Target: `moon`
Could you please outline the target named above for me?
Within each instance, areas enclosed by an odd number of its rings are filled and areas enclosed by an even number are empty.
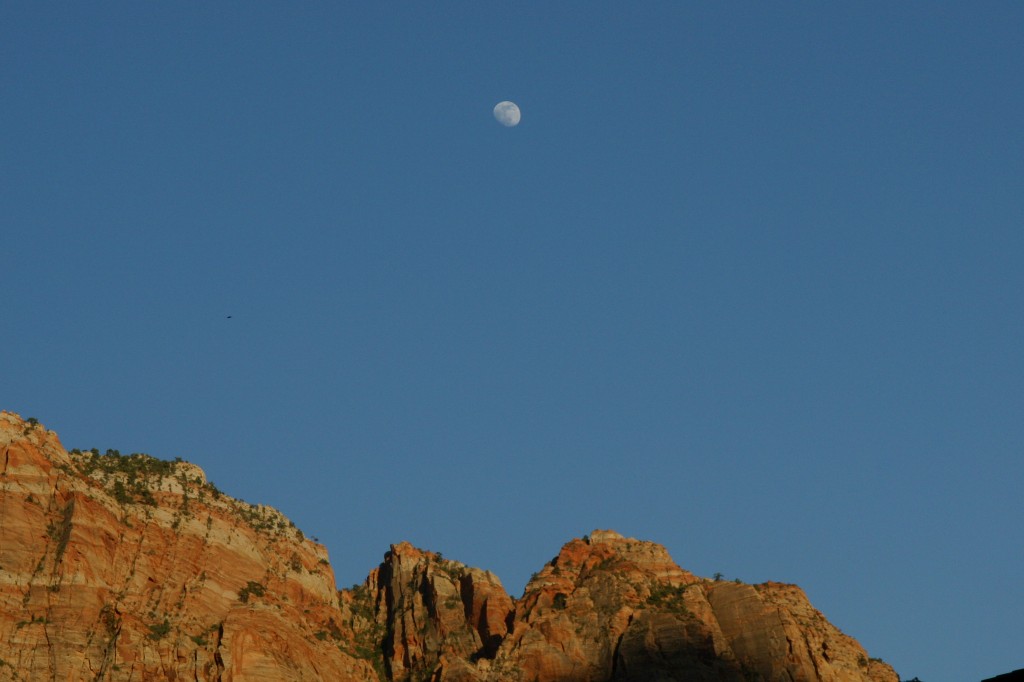
[[[521,119],[521,113],[519,108],[514,102],[508,101],[503,101],[494,106],[493,112],[495,119],[504,126],[511,127],[518,125]]]

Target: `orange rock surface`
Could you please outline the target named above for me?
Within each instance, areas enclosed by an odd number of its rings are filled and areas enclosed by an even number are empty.
[[[530,580],[521,599],[510,598],[495,575],[402,543],[394,545],[361,587],[337,592],[325,548],[307,538],[276,510],[235,500],[209,484],[200,468],[183,461],[164,462],[142,455],[65,451],[54,432],[4,411],[0,415],[0,680],[216,680],[226,682],[325,680],[345,682],[605,682],[615,680],[761,680],[785,682],[899,682],[896,673],[830,624],[795,586],[776,583],[749,585],[700,579],[678,567],[663,547],[600,530],[569,543]]]
[[[276,510],[234,500],[207,484],[200,468],[186,463],[161,462],[142,456],[124,457],[65,452],[55,434],[8,413],[0,413],[0,615],[0,680],[219,680],[239,682],[299,679],[377,679],[370,663],[342,652],[341,612],[325,548],[305,538]]]

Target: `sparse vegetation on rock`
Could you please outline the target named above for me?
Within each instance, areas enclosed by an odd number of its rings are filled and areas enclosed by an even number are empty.
[[[261,583],[254,581],[250,581],[241,589],[238,594],[239,601],[243,603],[248,603],[251,597],[262,597],[266,592],[266,587]]]

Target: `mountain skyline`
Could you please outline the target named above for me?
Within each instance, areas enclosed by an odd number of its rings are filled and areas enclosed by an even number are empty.
[[[57,435],[35,420],[0,411],[0,606],[0,680],[83,678],[106,681],[181,678],[267,682],[316,679],[345,682],[646,682],[652,679],[721,682],[787,678],[812,682],[900,682],[894,670],[826,620],[798,586],[772,582],[753,585],[698,577],[679,567],[661,545],[600,529],[570,541],[532,577],[519,599],[511,597],[494,574],[404,543],[393,544],[361,584],[338,591],[326,549],[274,508],[234,499],[209,482],[200,467],[182,460],[162,461],[145,455],[63,449]]]
[[[604,3],[333,6],[6,3],[0,6],[0,218],[6,255],[0,277],[8,329],[0,349],[0,407],[40,419],[72,448],[108,448],[200,462],[212,481],[235,496],[272,505],[328,546],[340,582],[351,584],[380,559],[381,543],[404,540],[497,572],[517,594],[565,540],[601,527],[660,542],[690,571],[753,583],[782,579],[800,584],[818,609],[905,675],[931,682],[974,680],[1020,668],[1024,522],[1016,488],[1024,476],[1024,268],[1024,91],[1024,5],[1004,3],[937,3],[654,5],[636,8]],[[496,124],[492,107],[504,100],[521,106],[523,120],[512,129]]]

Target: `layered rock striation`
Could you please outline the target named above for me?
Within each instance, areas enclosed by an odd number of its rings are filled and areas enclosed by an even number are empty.
[[[39,425],[0,413],[0,660],[0,680],[195,680],[376,679],[371,663],[341,651],[338,644],[345,644],[334,578],[325,549],[306,538],[276,510],[229,498],[207,482],[200,468],[184,462],[164,462],[142,455],[65,451],[56,435]]]
[[[797,586],[775,583],[749,585],[702,579],[679,568],[662,546],[601,530],[570,542],[530,580],[521,598],[511,598],[495,575],[402,543],[393,545],[362,585],[337,592],[325,548],[307,538],[276,510],[230,498],[208,482],[200,468],[183,461],[165,462],[143,455],[65,451],[56,435],[34,421],[0,412],[0,680],[217,680],[227,682],[298,680],[433,682],[606,682],[614,680],[764,680],[772,682],[898,682],[898,675],[823,618]]]

